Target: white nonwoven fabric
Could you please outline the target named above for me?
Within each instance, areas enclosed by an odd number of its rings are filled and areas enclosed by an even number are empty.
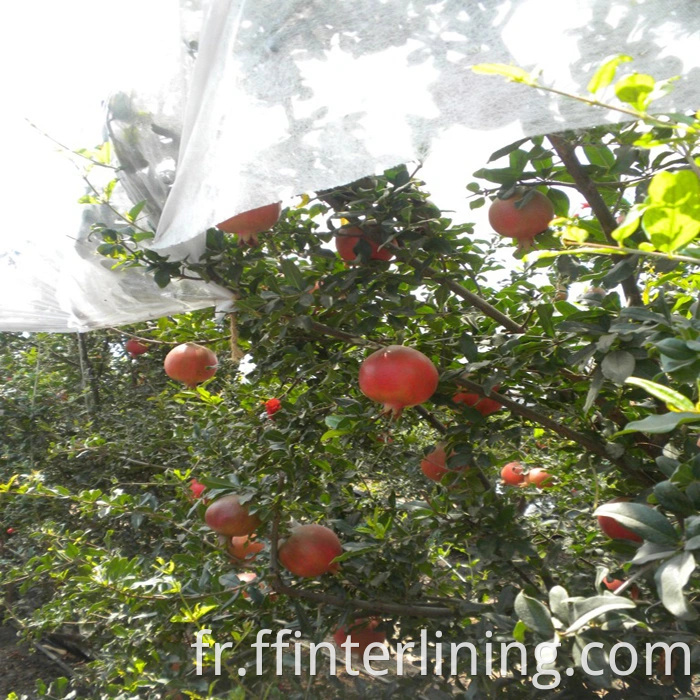
[[[138,52],[138,70],[125,79],[116,75],[102,87],[111,89],[107,123],[128,196],[134,202],[146,199],[148,221],[158,232],[150,247],[178,258],[201,254],[205,229],[239,212],[302,193],[335,186],[407,161],[423,161],[422,175],[438,206],[458,211],[464,207],[464,185],[495,149],[521,137],[595,125],[620,118],[613,113],[490,76],[475,74],[470,67],[481,62],[514,64],[541,75],[542,83],[583,95],[594,71],[611,54],[626,53],[634,59],[623,68],[650,74],[657,79],[681,76],[670,95],[654,105],[656,111],[694,110],[700,106],[700,11],[695,0],[486,0],[477,3],[458,0],[211,0],[207,2],[153,0],[145,16],[137,3],[126,3],[130,37],[120,37],[120,52]],[[42,245],[24,247],[21,256],[0,250],[0,263],[13,261],[16,279],[22,278],[20,299],[3,298],[0,330],[79,330],[126,323],[228,301],[226,291],[204,285],[180,285],[162,291],[135,269],[127,285],[123,272],[110,273],[86,241],[76,244],[66,236],[66,221],[56,221],[55,236],[44,237]],[[91,60],[114,60],[112,47],[105,45],[103,54]],[[88,231],[84,222],[72,235],[85,240]],[[32,187],[40,186],[41,173],[35,171]],[[79,40],[62,32],[60,42]],[[41,127],[51,134],[51,124],[45,120]]]

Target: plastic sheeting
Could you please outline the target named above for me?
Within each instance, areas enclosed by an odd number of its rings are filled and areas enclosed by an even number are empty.
[[[140,68],[127,77],[103,81],[111,91],[106,122],[128,196],[134,202],[146,199],[148,220],[158,233],[149,246],[174,257],[199,256],[206,228],[241,211],[302,193],[339,185],[403,162],[423,160],[423,176],[439,207],[461,209],[465,184],[495,148],[521,137],[597,124],[615,118],[614,114],[494,77],[474,74],[470,66],[479,63],[510,63],[542,72],[542,83],[582,95],[594,70],[613,52],[633,56],[632,69],[661,79],[681,74],[673,92],[654,106],[659,111],[696,109],[700,103],[700,16],[696,0],[496,0],[480,2],[457,0],[211,0],[207,2],[153,0],[145,16],[140,5],[125,3],[122,15],[133,11],[127,37],[119,37],[119,51],[106,44],[99,59],[116,60],[113,54],[137,53]],[[25,229],[0,251],[1,329],[66,331],[122,324],[229,301],[226,290],[194,283],[172,285],[163,291],[139,271],[111,272],[86,238],[93,211],[69,234],[69,217],[52,222],[53,236]],[[35,167],[31,183],[17,178],[16,190],[50,188]],[[63,45],[79,39],[68,25],[54,39]],[[87,15],[114,5],[95,3],[82,8]],[[49,53],[58,46],[43,44],[39,50]],[[71,147],[94,145],[72,141]],[[41,128],[51,134],[50,120]],[[44,3],[27,0],[25,7]]]

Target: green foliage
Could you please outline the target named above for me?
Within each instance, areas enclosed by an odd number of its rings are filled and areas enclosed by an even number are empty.
[[[17,530],[0,553],[4,587],[18,586],[23,598],[5,603],[34,636],[68,624],[78,627],[95,660],[47,693],[107,698],[174,697],[179,690],[197,698],[353,696],[326,668],[318,679],[294,675],[293,664],[279,681],[270,652],[263,674],[256,675],[254,641],[259,630],[289,628],[315,644],[354,617],[378,616],[392,646],[428,636],[428,676],[390,676],[391,684],[360,689],[367,697],[462,693],[464,697],[532,697],[538,644],[559,642],[558,659],[544,667],[559,674],[562,697],[628,697],[637,692],[669,698],[692,692],[682,663],[646,674],[643,662],[629,675],[616,678],[609,665],[612,646],[621,640],[641,651],[647,642],[695,642],[698,636],[696,554],[700,547],[700,459],[698,452],[700,345],[698,246],[700,215],[695,119],[641,115],[632,123],[563,135],[581,162],[567,166],[551,138],[524,139],[499,149],[466,187],[477,209],[505,185],[535,186],[552,199],[558,218],[526,258],[472,225],[456,225],[431,202],[422,182],[403,167],[298,201],[252,249],[214,227],[207,232],[205,255],[197,262],[170,261],[140,245],[151,235],[135,226],[142,204],[124,214],[124,227],[94,226],[100,253],[123,266],[143,266],[161,287],[180,277],[199,277],[235,292],[234,313],[225,319],[209,310],[123,330],[149,342],[148,354],[127,358],[119,331],[99,331],[84,336],[0,335],[3,409],[0,415],[0,525]],[[401,343],[423,351],[440,370],[440,386],[429,402],[390,422],[357,388],[357,372],[364,357],[377,346]],[[326,524],[343,542],[339,574],[301,581],[277,569],[275,533],[285,537],[295,522]],[[205,501],[238,492],[263,521],[257,534],[265,549],[251,561],[236,562],[204,522]],[[482,652],[476,676],[435,672],[437,630],[443,643],[493,644],[498,669],[501,643],[524,643],[529,666],[488,675]],[[187,390],[166,380],[161,364],[169,348],[186,341],[204,343],[218,354],[219,370],[206,385]],[[395,254],[393,262],[372,261],[360,245],[356,263],[345,265],[333,251],[333,233],[349,221]],[[503,486],[498,476],[504,463],[545,468],[556,480],[551,488]],[[632,109],[644,111],[659,87],[635,73],[614,84],[615,93]],[[451,467],[470,465],[435,484],[422,476],[419,461],[442,441]],[[197,675],[192,641],[205,628],[211,641],[232,642],[217,677],[212,649],[205,651],[204,675]],[[599,514],[611,517],[645,539],[641,545],[605,538],[595,522]],[[452,398],[459,392],[494,393],[504,406],[489,416]],[[601,67],[588,88],[596,93],[613,84],[622,56]],[[595,212],[579,206],[581,177],[601,196]],[[480,67],[527,84],[535,79],[513,67]],[[603,582],[610,573],[626,581],[613,594]],[[188,487],[194,477],[208,488],[195,500]],[[279,410],[265,410],[271,397],[280,400]],[[607,503],[618,495],[631,502]]]

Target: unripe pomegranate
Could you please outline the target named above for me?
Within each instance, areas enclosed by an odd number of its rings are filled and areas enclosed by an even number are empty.
[[[336,573],[340,566],[332,561],[343,552],[341,542],[332,530],[326,527],[316,524],[298,526],[292,529],[289,537],[279,545],[278,556],[280,564],[293,574],[301,577],[314,578],[329,572]]]
[[[243,212],[217,224],[217,228],[227,233],[236,234],[241,242],[253,246],[260,244],[256,235],[272,228],[279,218],[281,211],[281,202],[277,202]]]
[[[179,345],[170,351],[166,357],[164,363],[165,372],[170,378],[183,383],[191,388],[215,375],[218,364],[216,354],[207,348],[195,343],[190,342]]]
[[[148,351],[148,346],[138,340],[134,338],[130,338],[125,344],[125,348],[128,354],[133,358],[143,354]]]
[[[516,193],[505,199],[496,198],[489,208],[488,215],[489,222],[495,231],[501,236],[515,238],[518,242],[518,248],[525,249],[531,247],[534,238],[548,228],[550,222],[554,217],[554,209],[550,200],[543,194],[535,190],[527,192],[521,188]]]
[[[259,552],[264,549],[264,544],[258,541],[252,536],[245,535],[231,538],[226,551],[235,559],[240,560],[253,560]]]
[[[417,405],[429,399],[438,387],[439,374],[431,360],[421,352],[406,346],[392,345],[376,351],[364,360],[359,371],[359,388],[367,397],[384,405],[384,412],[395,418],[399,417],[403,408]]]
[[[370,618],[368,619],[359,619],[355,621],[347,628],[342,626],[337,629],[333,635],[334,642],[340,647],[350,637],[351,643],[359,644],[359,647],[351,647],[352,653],[363,657],[366,648],[373,643],[378,643],[383,644],[386,640],[386,634],[381,631],[375,631],[381,620],[377,618]]]
[[[371,250],[370,259],[375,260],[389,261],[394,257],[393,253],[388,250],[387,247],[379,248],[379,243],[369,237],[358,227],[344,227],[339,230],[335,237],[335,242],[336,248],[341,258],[347,262],[354,262],[357,257],[354,248],[360,240],[366,241],[370,246]]]
[[[209,506],[205,513],[205,522],[215,532],[232,537],[236,537],[252,534],[260,524],[261,520],[257,514],[250,514],[248,506],[240,504],[240,496],[231,494],[218,499]]]
[[[526,476],[527,483],[535,486],[540,489],[554,487],[554,481],[552,476],[545,470],[541,468],[532,468]]]
[[[458,403],[462,403],[474,408],[478,411],[485,417],[489,416],[502,408],[502,404],[495,400],[487,397],[482,397],[477,394],[460,392],[456,394],[452,397],[453,402]]]
[[[438,443],[433,451],[429,453],[422,459],[420,464],[423,474],[428,478],[439,483],[446,474],[461,471],[469,467],[466,465],[462,465],[453,469],[449,469],[446,464],[448,458],[445,451],[443,443]],[[450,457],[456,453],[452,452]]]
[[[500,473],[503,481],[505,483],[513,486],[522,484],[526,478],[523,472],[523,467],[520,462],[515,461],[504,465]]]
[[[618,522],[611,516],[597,516],[598,523],[603,533],[612,539],[626,540],[639,543],[643,542],[643,538],[636,533],[630,530]],[[619,502],[627,499],[615,499],[610,503]]]

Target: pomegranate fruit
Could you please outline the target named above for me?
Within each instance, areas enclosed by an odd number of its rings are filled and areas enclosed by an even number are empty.
[[[209,506],[205,513],[205,522],[211,529],[220,534],[235,537],[252,534],[260,524],[261,520],[257,514],[250,514],[248,506],[240,504],[240,496],[231,494],[218,499]]]
[[[217,228],[227,233],[236,234],[241,242],[253,246],[258,245],[259,241],[256,235],[272,228],[279,219],[281,211],[281,202],[277,202],[243,212],[217,224]]]
[[[502,481],[506,484],[514,486],[522,484],[525,480],[525,475],[523,472],[523,467],[520,462],[515,461],[504,465],[500,473]]]
[[[448,458],[445,451],[443,443],[438,443],[433,451],[429,453],[422,459],[420,464],[423,474],[428,478],[439,483],[446,474],[454,472],[458,472],[468,468],[468,465],[461,465],[453,469],[449,469],[446,464]],[[456,453],[452,452],[450,457]]]
[[[191,500],[195,500],[200,498],[205,490],[206,490],[206,486],[200,482],[196,478],[191,480],[190,486]]]
[[[344,626],[339,627],[333,634],[333,638],[336,644],[340,647],[349,637],[351,643],[359,644],[359,647],[351,647],[352,653],[362,657],[366,649],[370,644],[375,643],[383,644],[386,640],[386,634],[381,631],[376,631],[377,626],[382,622],[377,618],[370,618],[368,619],[359,619],[355,621],[347,628]]]
[[[602,582],[609,591],[615,592],[619,587],[623,585],[624,581],[617,579],[610,579],[606,577],[602,579]],[[627,590],[630,596],[633,600],[637,600],[640,594],[639,589],[636,584],[632,584]]]
[[[347,262],[355,262],[357,255],[354,250],[357,243],[361,240],[366,241],[370,246],[371,250],[370,259],[375,260],[389,261],[394,257],[393,253],[388,250],[387,247],[379,248],[380,244],[368,236],[358,227],[348,227],[339,229],[338,233],[335,237],[335,241],[336,249],[343,260]]]
[[[125,345],[125,349],[129,355],[133,358],[143,354],[148,351],[148,346],[138,340],[134,338],[130,338]]]
[[[164,368],[166,373],[170,378],[183,383],[191,388],[215,375],[218,364],[216,354],[207,348],[195,343],[189,342],[173,348],[167,355],[164,362]]]
[[[430,398],[438,386],[439,374],[431,360],[421,352],[409,347],[397,345],[392,345],[376,351],[365,359],[359,370],[359,386],[362,393],[372,400],[382,403],[384,407],[383,412],[389,414],[394,418],[398,418],[404,408],[420,404]]]
[[[283,407],[280,400],[276,398],[272,398],[265,402],[265,409],[268,416],[271,417]]]
[[[468,406],[473,407],[485,417],[489,416],[502,408],[502,404],[491,398],[480,396],[474,393],[465,393],[461,392],[456,394],[452,398],[453,402],[458,403],[463,403]],[[496,391],[499,388],[495,387]]]
[[[316,524],[298,526],[292,529],[289,537],[279,545],[278,557],[281,564],[294,575],[309,578],[317,577],[328,572],[336,573],[340,566],[332,561],[343,552],[341,542],[333,531],[326,527]]]
[[[253,537],[246,535],[231,538],[228,545],[227,550],[231,557],[238,560],[253,560],[259,552],[264,549],[264,545]]]
[[[550,474],[545,470],[541,468],[532,468],[526,476],[527,483],[535,486],[540,489],[554,487],[554,480],[551,474]]]
[[[529,248],[536,236],[546,230],[554,216],[554,209],[550,200],[544,195],[536,190],[527,191],[521,188],[509,197],[504,199],[498,198],[494,200],[489,209],[488,214],[489,223],[500,236],[515,238],[518,242],[518,247],[524,249]]]
[[[625,527],[610,516],[597,516],[598,523],[603,533],[612,539],[626,540],[638,543],[642,542],[643,538],[634,532]]]

